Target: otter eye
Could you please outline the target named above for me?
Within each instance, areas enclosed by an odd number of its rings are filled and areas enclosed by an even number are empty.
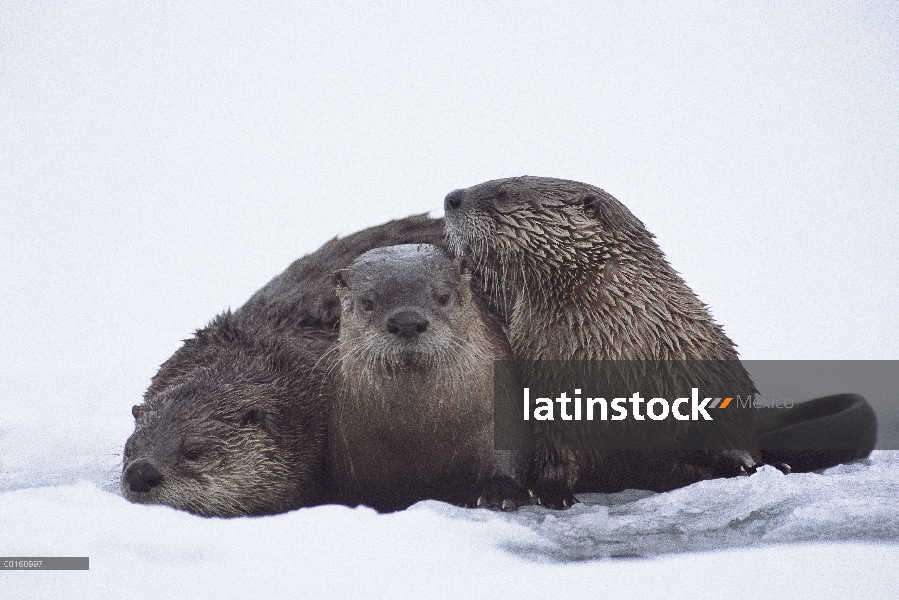
[[[363,299],[361,302],[363,308],[366,312],[370,312],[375,309],[374,308],[375,306],[373,301],[369,299]]]
[[[592,195],[587,195],[581,201],[585,216],[592,218],[596,218],[597,214],[598,204],[596,196]]]
[[[203,454],[202,450],[198,448],[194,448],[187,450],[183,453],[184,459],[191,461],[195,461],[201,458]]]
[[[497,202],[504,203],[508,201],[508,192],[504,190],[502,190],[497,193],[495,199],[496,197]]]
[[[446,306],[449,302],[450,298],[449,294],[444,294],[438,297],[438,304],[442,306]]]
[[[265,416],[265,411],[260,408],[250,408],[244,412],[241,418],[240,427],[248,426],[255,426],[263,423]]]

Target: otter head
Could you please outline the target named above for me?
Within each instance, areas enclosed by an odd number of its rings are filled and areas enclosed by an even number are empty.
[[[312,503],[317,498],[325,436],[323,419],[315,417],[324,407],[302,402],[304,392],[293,371],[303,367],[290,359],[290,351],[271,343],[261,347],[231,347],[212,363],[184,374],[147,397],[145,403],[132,408],[136,427],[125,446],[120,484],[123,495],[132,502],[168,505],[204,516],[231,516],[278,513]],[[320,387],[305,381],[306,388]]]
[[[371,250],[361,255],[347,268],[335,272],[334,279],[342,309],[340,327],[341,369],[346,376],[361,376],[366,379],[392,378],[401,373],[450,372],[456,370],[460,359],[471,354],[466,349],[470,341],[472,319],[468,313],[474,309],[470,270],[467,261],[454,261],[441,250],[431,245],[398,245]]]
[[[546,287],[570,289],[595,279],[607,262],[640,248],[655,246],[642,223],[614,198],[599,188],[578,182],[540,177],[519,177],[490,181],[469,188],[456,190],[447,195],[444,202],[447,239],[456,253],[471,256],[475,266],[489,277],[499,277],[517,291],[536,291]]]

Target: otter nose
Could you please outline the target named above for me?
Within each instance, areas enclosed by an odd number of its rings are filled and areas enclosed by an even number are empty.
[[[387,319],[387,328],[390,333],[404,339],[414,339],[427,330],[429,323],[425,317],[416,311],[410,310],[401,310]]]
[[[446,211],[459,209],[461,207],[464,196],[464,190],[454,190],[448,194],[445,198],[444,207]]]
[[[161,484],[162,479],[162,475],[153,464],[146,460],[138,460],[129,465],[125,471],[124,478],[131,490],[137,493],[144,493]]]

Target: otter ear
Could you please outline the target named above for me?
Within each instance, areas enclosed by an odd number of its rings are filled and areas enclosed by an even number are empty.
[[[459,258],[459,273],[463,276],[470,275],[472,271],[472,264],[471,260],[468,256],[464,255]]]
[[[261,425],[265,419],[265,412],[262,408],[254,407],[246,410],[243,414],[241,418],[240,426],[254,426]]]
[[[133,405],[131,411],[133,416],[135,420],[139,419],[139,418],[142,413],[144,409],[144,405]]]
[[[347,271],[347,269],[340,269],[332,272],[332,283],[338,290],[347,287],[344,277],[344,275]]]

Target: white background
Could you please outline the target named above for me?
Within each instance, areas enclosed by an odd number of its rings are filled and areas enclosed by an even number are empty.
[[[570,178],[601,186],[620,200],[656,234],[663,250],[738,345],[744,359],[899,359],[899,60],[899,7],[893,2],[632,3],[610,8],[605,3],[487,2],[252,3],[220,2],[4,2],[0,11],[0,490],[116,478],[117,457],[132,426],[129,407],[138,402],[156,368],[195,330],[228,306],[235,308],[293,260],[334,236],[409,214],[440,210],[446,192],[486,180],[524,174]]]

